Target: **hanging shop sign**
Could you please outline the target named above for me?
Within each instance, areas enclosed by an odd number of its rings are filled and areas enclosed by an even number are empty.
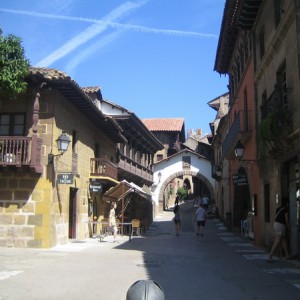
[[[90,192],[96,193],[98,192],[102,192],[102,184],[98,182],[92,182],[94,183],[90,183],[89,188]]]
[[[233,176],[233,181],[234,185],[241,186],[246,185],[248,184],[246,174],[242,174],[239,173],[235,174]]]
[[[73,184],[74,174],[58,174],[57,177],[57,183],[60,184]]]

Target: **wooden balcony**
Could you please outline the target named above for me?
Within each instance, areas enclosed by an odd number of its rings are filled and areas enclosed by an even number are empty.
[[[91,158],[90,163],[90,175],[93,176],[100,176],[109,177],[116,180],[118,179],[117,165],[105,158]]]
[[[0,136],[0,167],[6,167],[4,168],[13,167],[23,168],[27,166],[32,169],[37,173],[42,173],[42,166],[40,165],[42,140],[35,136],[31,137],[19,136]]]
[[[153,173],[152,169],[148,168],[128,157],[123,154],[120,154],[120,160],[118,164],[118,170],[119,176],[120,176],[128,181],[132,181],[137,183],[140,185],[142,185],[146,183],[148,184],[152,184],[153,182]]]

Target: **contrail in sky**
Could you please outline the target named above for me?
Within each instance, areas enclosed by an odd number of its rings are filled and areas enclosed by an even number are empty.
[[[65,69],[68,74],[72,73],[75,68],[83,61],[88,57],[95,52],[100,48],[104,47],[108,44],[109,44],[119,37],[122,33],[122,31],[117,31],[105,36],[105,37],[94,43],[92,45],[85,49],[75,56],[73,56],[69,63],[66,65]]]
[[[126,14],[130,11],[137,8],[144,3],[138,4],[127,2],[121,5],[112,11],[104,17],[102,22],[96,22],[80,33],[73,38],[66,42],[63,46],[56,50],[48,56],[37,63],[36,65],[39,66],[47,67],[56,61],[65,56],[80,46],[106,30],[108,26],[108,23]]]
[[[186,31],[158,29],[128,24],[122,24],[118,22],[115,22],[115,20],[125,15],[131,11],[138,8],[146,3],[148,1],[144,1],[137,4],[126,2],[110,12],[110,13],[100,20],[88,18],[64,16],[60,15],[44,14],[35,12],[20,10],[4,9],[0,8],[0,11],[9,13],[25,15],[33,17],[49,18],[53,19],[91,23],[93,24],[80,33],[66,42],[65,44],[34,65],[39,66],[47,67],[68,54],[82,45],[105,31],[108,27],[138,31],[139,32],[153,33],[192,37],[202,37],[217,38],[217,35]],[[82,57],[72,61],[69,67],[72,68],[79,63],[80,60],[84,59],[92,49],[90,49],[82,53]],[[102,46],[109,43],[109,40],[114,40],[110,37],[102,42]],[[101,42],[96,44],[99,48]]]
[[[142,32],[157,33],[173,35],[186,36],[205,37],[209,37],[218,38],[218,36],[214,34],[209,34],[190,31],[171,30],[165,29],[158,29],[141,26],[136,25],[124,24],[107,20],[101,20],[89,18],[75,17],[66,16],[58,15],[46,14],[34,12],[17,10],[5,9],[0,8],[0,12],[1,11],[9,13],[26,15],[34,17],[48,18],[55,19],[59,19],[69,21],[75,21],[91,23],[101,23],[111,27],[116,28],[129,29]]]

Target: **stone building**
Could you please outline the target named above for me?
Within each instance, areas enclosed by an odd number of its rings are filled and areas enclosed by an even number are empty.
[[[94,226],[88,221],[98,221],[107,216],[111,200],[118,202],[119,197],[113,197],[108,200],[104,196],[112,187],[116,187],[125,176],[121,168],[127,169],[127,177],[139,184],[145,175],[144,182],[150,187],[153,173],[151,165],[154,153],[161,145],[145,127],[128,132],[128,128],[109,115],[101,111],[97,98],[102,98],[100,89],[82,88],[65,73],[57,70],[44,68],[30,68],[30,73],[27,79],[28,91],[12,102],[1,98],[2,105],[0,115],[0,184],[1,188],[0,199],[0,245],[14,247],[33,247],[46,248],[65,243],[70,239],[84,239],[92,236],[95,231]],[[135,139],[139,140],[142,134],[149,139],[149,143],[144,145],[143,152],[139,153],[141,148],[130,142],[127,152],[131,154],[129,164],[117,149]],[[127,194],[144,195],[139,186],[132,183]],[[63,149],[58,142],[64,142],[68,145]],[[151,205],[151,199],[147,199],[147,204]],[[136,116],[133,122],[140,122]]]

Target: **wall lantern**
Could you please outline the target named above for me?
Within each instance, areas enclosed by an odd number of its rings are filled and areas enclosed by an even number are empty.
[[[221,179],[222,174],[222,170],[220,166],[219,165],[216,169],[216,172],[217,180],[220,179]]]
[[[158,173],[158,177],[159,183],[160,183],[162,175],[160,171]]]
[[[240,141],[238,141],[234,149],[235,156],[240,160],[238,161],[251,162],[256,162],[256,160],[246,160],[242,159],[244,152],[245,147],[243,145]]]
[[[242,159],[244,152],[244,148],[243,144],[239,141],[238,141],[234,149],[235,156],[240,160]]]
[[[62,155],[67,151],[69,144],[71,141],[69,137],[67,136],[65,132],[64,132],[58,137],[57,141],[56,139],[58,151],[59,151],[62,153],[55,155],[51,153],[48,154],[48,164],[53,164],[54,160],[54,157],[58,157]]]

